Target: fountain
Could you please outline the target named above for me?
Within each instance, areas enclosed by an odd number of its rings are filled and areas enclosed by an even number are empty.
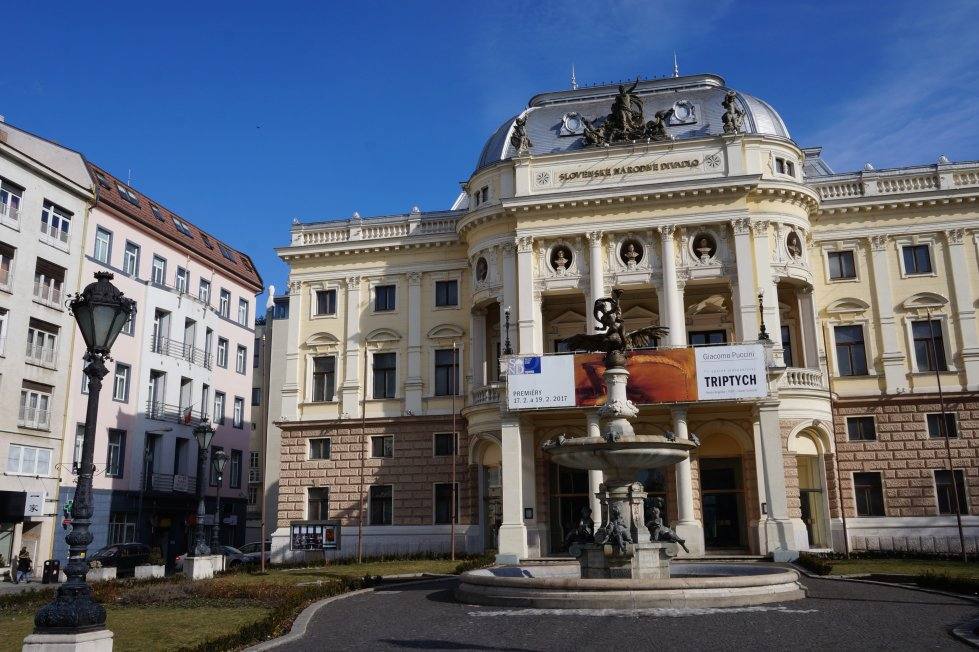
[[[627,398],[627,350],[645,346],[668,331],[654,325],[625,334],[619,303],[621,290],[613,290],[612,296],[596,300],[593,313],[601,325],[599,333],[577,335],[566,340],[569,349],[604,352],[607,399],[598,410],[600,436],[552,439],[542,445],[553,462],[571,468],[603,471],[604,479],[597,495],[607,517],[596,532],[589,509],[585,507],[577,526],[568,536],[569,551],[578,562],[501,566],[464,573],[455,595],[466,603],[547,608],[682,607],[729,607],[793,600],[806,597],[795,571],[779,567],[738,563],[672,562],[685,542],[665,524],[663,505],[654,501],[649,522],[645,519],[647,496],[642,484],[634,481],[639,471],[671,466],[685,459],[699,444],[695,438],[679,438],[670,433],[664,436],[637,435],[632,424],[640,410]]]

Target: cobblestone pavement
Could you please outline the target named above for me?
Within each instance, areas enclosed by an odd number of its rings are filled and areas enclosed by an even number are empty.
[[[969,601],[895,587],[804,578],[808,596],[805,600],[742,609],[557,611],[482,607],[459,604],[451,596],[457,580],[447,579],[401,587],[395,586],[341,600],[319,609],[302,638],[277,650],[395,650],[399,649],[524,651],[531,650],[563,650],[656,649],[679,650],[795,650],[970,649],[949,634],[953,627],[978,615],[979,608]]]

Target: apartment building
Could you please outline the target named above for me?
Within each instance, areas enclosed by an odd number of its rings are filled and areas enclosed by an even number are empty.
[[[63,305],[67,294],[78,288],[81,246],[91,203],[90,179],[82,156],[78,153],[0,121],[0,457],[5,461],[0,481],[0,554],[6,564],[24,546],[35,559],[49,555],[54,537],[61,532],[56,501],[69,384],[68,373],[77,350],[72,337],[76,324]]]
[[[248,256],[92,163],[87,165],[96,199],[83,235],[80,270],[84,279],[101,270],[113,272],[116,286],[137,302],[137,314],[116,341],[100,399],[95,458],[93,550],[112,543],[140,541],[161,549],[168,562],[187,549],[196,521],[195,491],[198,474],[198,445],[192,430],[207,419],[216,430],[207,458],[205,489],[210,526],[219,492],[221,499],[221,541],[231,544],[244,543],[247,470],[249,450],[255,295],[263,289],[260,277]],[[61,483],[58,505],[63,508],[74,492],[73,467],[80,458],[87,389],[81,367],[74,367],[69,379],[69,406],[66,420],[69,445],[59,454]],[[223,449],[229,457],[220,485],[210,462],[214,453]],[[60,537],[56,542],[54,557],[65,558],[68,548]],[[80,334],[74,332],[76,351],[81,345]]]

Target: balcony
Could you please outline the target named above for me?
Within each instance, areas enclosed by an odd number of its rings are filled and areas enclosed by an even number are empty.
[[[0,223],[10,227],[19,231],[19,208],[6,203],[0,203]]]
[[[788,367],[778,382],[779,390],[826,390],[827,386],[824,380],[824,374],[818,369]]]
[[[196,476],[191,476],[179,474],[171,474],[151,473],[146,488],[147,490],[168,493],[179,493],[194,494],[196,491]]]
[[[188,361],[192,364],[198,365],[210,370],[212,368],[211,355],[209,352],[170,338],[163,337],[159,337],[152,340],[151,347],[152,352],[157,353],[171,357]]]
[[[199,410],[195,410],[189,406],[180,406],[151,400],[147,402],[146,413],[147,417],[154,420],[170,422],[185,425],[195,426],[208,418],[206,414],[202,414]]]
[[[50,429],[50,411],[45,409],[23,406],[19,408],[18,419],[18,426],[22,427],[46,430]]]
[[[501,393],[506,383],[496,382],[471,390],[470,397],[471,395],[470,405],[475,406],[497,404],[500,402]]]
[[[50,226],[42,223],[40,230],[40,240],[56,247],[64,251],[68,251],[68,245],[70,237],[68,232],[55,226]]]
[[[33,294],[35,301],[56,309],[62,310],[64,308],[63,303],[63,293],[61,288],[42,283],[34,282]]]
[[[52,347],[45,347],[41,345],[36,345],[28,343],[26,349],[26,354],[27,362],[54,369],[57,362],[57,350]]]

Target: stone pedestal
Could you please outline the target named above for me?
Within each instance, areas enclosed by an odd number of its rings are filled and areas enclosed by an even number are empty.
[[[135,566],[135,579],[144,579],[163,578],[165,575],[165,565],[151,565],[146,565]]]
[[[101,568],[92,568],[87,571],[86,576],[86,581],[91,584],[92,583],[113,580],[117,577],[117,567],[103,567]]]
[[[579,558],[582,579],[665,579],[670,577],[670,559],[676,556],[678,545],[671,543],[648,542],[636,544],[630,544],[624,555],[618,555],[611,545],[586,544],[581,546],[582,553]]]
[[[183,572],[190,580],[199,580],[212,578],[215,572],[222,569],[223,557],[219,555],[202,556],[186,557],[183,564]]]
[[[113,648],[113,633],[107,629],[79,634],[30,634],[24,640],[21,652],[111,652]]]

